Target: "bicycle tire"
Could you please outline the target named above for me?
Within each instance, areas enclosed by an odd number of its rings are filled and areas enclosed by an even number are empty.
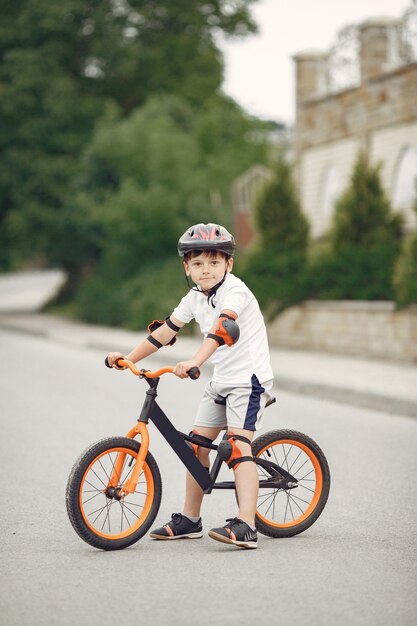
[[[291,430],[275,430],[264,434],[252,442],[253,457],[267,458],[281,466],[299,480],[297,488],[286,491],[281,489],[264,489],[260,487],[255,521],[258,531],[265,535],[276,538],[289,537],[302,533],[314,524],[323,511],[328,498],[331,480],[329,467],[325,456],[318,444],[309,437],[299,432]],[[265,473],[258,464],[258,471],[261,480],[266,478]],[[272,507],[273,513],[269,513]],[[293,518],[287,520],[287,516]]]
[[[105,494],[106,484],[114,470],[115,460],[119,451],[126,454],[123,467],[120,475],[119,486],[126,480],[133,468],[132,460],[136,459],[140,446],[138,441],[124,437],[109,437],[96,442],[84,451],[74,465],[68,479],[66,491],[66,507],[71,524],[78,535],[91,546],[105,550],[117,550],[125,548],[135,543],[149,530],[159,510],[162,494],[162,482],[158,465],[149,451],[147,454],[135,493],[120,500],[110,498]],[[117,529],[119,515],[121,529]],[[123,530],[123,523],[128,527]],[[93,509],[98,505],[99,509]]]

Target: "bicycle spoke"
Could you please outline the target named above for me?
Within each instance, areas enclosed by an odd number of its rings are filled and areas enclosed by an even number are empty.
[[[301,454],[302,454],[302,450],[300,450],[296,458],[291,465],[291,466],[288,471],[291,472],[291,470],[294,465],[298,459]]]
[[[277,491],[274,497],[267,510],[265,514],[266,516],[268,512],[276,498],[276,496],[277,496],[279,492]]]
[[[286,505],[284,519],[284,523],[286,523],[287,511],[288,509],[289,499],[287,496],[287,503]]]
[[[133,515],[138,519],[139,517],[136,513],[129,508],[132,503],[129,503],[129,506],[124,501],[123,506],[123,508],[126,509]],[[126,515],[125,516],[126,518]]]
[[[288,467],[288,463],[287,456],[288,456],[285,450],[285,445],[283,444],[282,446],[284,454],[284,463],[285,461],[287,468],[288,473],[289,471]],[[292,448],[292,444],[290,450],[290,452]]]
[[[289,493],[289,497],[290,497],[294,500],[301,500],[299,501],[303,502],[308,505],[310,504],[310,501],[307,501],[303,499],[298,496],[294,495],[293,493]]]
[[[106,476],[108,480],[109,482],[110,480],[110,476],[105,469],[101,461],[101,459],[98,459],[98,461],[103,470],[103,471]]]
[[[263,494],[260,496],[258,496],[258,500],[260,497],[264,497],[265,498],[262,502],[258,503],[261,507],[267,500],[275,495],[275,491],[266,496]]]
[[[297,474],[304,466],[309,460],[308,457],[301,466],[294,472],[294,476],[298,475]],[[307,475],[312,472],[310,471]],[[313,469],[312,471],[314,471]]]
[[[121,532],[123,532],[123,518],[124,516],[129,528],[131,525],[131,524],[126,514],[125,509],[125,505],[121,500],[119,503],[121,506],[122,515],[121,522]]]
[[[113,475],[115,471],[115,465],[117,457],[117,454],[115,455],[113,461],[112,458],[111,453],[108,455],[112,464],[112,468],[111,475]],[[119,484],[119,476],[116,476],[118,482]]]
[[[99,495],[103,493],[104,492],[100,491],[99,492],[92,496],[86,500],[82,502],[83,506],[90,501],[95,498]]]
[[[98,475],[95,471],[93,467],[91,467],[90,470],[104,486],[106,489],[107,487],[107,486]]]
[[[110,523],[110,510],[113,503],[113,501],[111,502],[107,501],[106,503],[107,513],[101,528],[102,531],[106,523],[108,520],[109,532],[111,532]]]
[[[305,486],[305,485],[300,484],[300,481],[298,484],[298,487],[300,487],[304,489],[309,491],[314,494],[315,492],[315,490],[311,489],[310,488]]]
[[[293,476],[297,481],[297,488],[278,488],[275,483],[261,488],[257,498],[257,523],[268,526],[271,536],[289,536],[303,531],[301,527],[305,520],[311,525],[311,516],[319,504],[321,471],[316,464],[318,457],[312,445],[292,437],[290,432],[287,438],[270,440],[269,446],[260,453],[259,457],[277,465],[282,470]],[[258,467],[258,476],[260,481],[264,479],[265,473],[264,468]],[[269,459],[265,457],[267,451]]]
[[[98,491],[102,492],[102,490],[97,488],[96,486],[91,483],[86,479],[85,480],[85,484],[86,482],[89,486],[93,487],[94,490],[98,490]]]
[[[107,500],[106,503],[101,509],[96,509],[94,512],[90,513],[90,516],[94,515],[97,511],[100,511],[97,516],[93,521],[93,525],[95,524],[97,520],[105,509],[107,508]]]
[[[275,446],[274,445],[271,449],[272,452],[274,456],[276,464],[279,466],[280,466],[280,464],[276,455],[275,448],[274,450]]]
[[[88,467],[82,481],[79,492],[80,498],[79,503],[84,518],[91,531],[105,538],[117,540],[128,536],[140,529],[150,506],[150,500],[153,496],[152,487],[153,489],[152,477],[149,466],[145,463],[134,491],[120,499],[118,494],[125,484],[132,477],[134,469],[137,456],[134,452],[122,446],[107,449],[101,454],[94,458]],[[115,489],[107,491],[111,483]],[[116,469],[119,463],[120,468]]]
[[[292,494],[287,494],[289,495],[289,500],[290,498],[293,502],[293,504],[294,504],[298,507],[302,514],[304,513],[304,511],[298,504],[294,499],[294,496],[290,495]],[[308,502],[307,504],[309,504]],[[293,518],[294,520],[294,517]]]
[[[295,519],[294,514],[291,507],[290,496],[287,491],[287,494],[286,492],[289,508],[292,516],[292,520],[294,520]]]
[[[299,479],[298,478],[299,482],[306,479],[305,477],[309,475],[313,472],[315,472],[314,468],[313,468],[306,474],[305,475],[305,476]],[[315,479],[311,479],[309,480],[313,480]]]
[[[129,470],[129,471],[125,477],[124,476],[123,480],[120,480],[120,483],[125,483],[129,477],[131,473],[133,470],[133,465],[132,465]]]

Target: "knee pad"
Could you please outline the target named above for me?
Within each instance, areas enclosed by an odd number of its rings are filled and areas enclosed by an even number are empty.
[[[213,443],[213,440],[209,438],[203,436],[199,434],[197,430],[192,430],[189,434],[189,436],[193,438],[196,442],[197,443],[187,442],[193,449],[196,457],[198,457],[198,450],[200,446],[199,443],[200,442],[211,444]]]
[[[234,470],[236,470],[240,463],[248,461],[253,462],[253,456],[243,456],[241,451],[237,445],[236,440],[242,441],[251,445],[251,441],[247,438],[230,432],[228,434],[228,438],[221,441],[218,447],[218,453],[220,458],[227,463],[228,467]]]

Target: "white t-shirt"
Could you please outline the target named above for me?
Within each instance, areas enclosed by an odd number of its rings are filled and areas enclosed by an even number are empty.
[[[255,296],[241,280],[232,274],[228,273],[224,282],[218,290],[213,300],[214,308],[203,293],[192,289],[188,293],[174,310],[172,316],[184,323],[188,323],[194,318],[199,325],[202,333],[206,337],[214,325],[222,310],[230,310],[236,313],[238,317],[236,321],[240,330],[239,340],[231,347],[224,345],[219,347],[210,359],[214,366],[213,381],[217,383],[250,384],[252,375],[256,375],[260,383],[273,379],[273,373],[271,368],[267,335],[264,320]]]

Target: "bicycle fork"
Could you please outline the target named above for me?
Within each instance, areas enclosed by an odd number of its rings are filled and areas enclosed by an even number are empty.
[[[140,435],[141,439],[140,447],[131,475],[120,488],[117,497],[120,499],[135,492],[144,464],[148,452],[149,444],[149,435],[146,424],[142,422],[138,422],[127,434],[126,437],[133,439],[136,435]],[[110,489],[116,490],[118,486],[126,458],[126,452],[118,452],[111,477],[106,491]]]

